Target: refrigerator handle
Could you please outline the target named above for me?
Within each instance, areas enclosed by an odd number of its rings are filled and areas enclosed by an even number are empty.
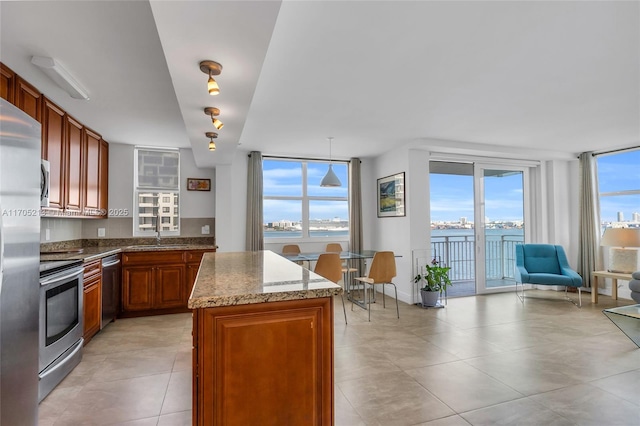
[[[2,294],[3,275],[4,265],[4,241],[3,230],[4,230],[2,221],[3,215],[2,213],[3,211],[0,203],[0,294]]]

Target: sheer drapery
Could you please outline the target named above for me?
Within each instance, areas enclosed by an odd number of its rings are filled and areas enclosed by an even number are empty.
[[[349,216],[350,238],[349,245],[350,251],[357,252],[363,250],[362,223],[362,207],[361,174],[361,161],[357,158],[351,158],[349,169],[350,194],[349,201]],[[364,265],[364,261],[359,261],[354,263],[353,267],[357,268],[356,276],[363,276],[365,270]]]
[[[597,174],[597,164],[592,152],[585,152],[579,155],[580,171],[580,181],[579,204],[580,209],[579,226],[579,255],[577,272],[583,277],[583,286],[587,287],[591,287],[591,272],[600,269],[601,262],[599,252],[600,232],[599,209],[599,200]]]
[[[263,180],[262,157],[261,152],[256,151],[252,151],[249,155],[247,190],[246,236],[246,250],[251,251],[264,250],[263,225]]]

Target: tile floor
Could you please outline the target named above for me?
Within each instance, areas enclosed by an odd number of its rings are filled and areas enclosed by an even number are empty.
[[[445,309],[427,309],[401,304],[399,321],[395,316],[394,301],[387,298],[387,309],[383,311],[380,299],[373,307],[371,323],[367,322],[365,310],[347,307],[349,324],[345,325],[339,298],[335,306],[335,391],[336,425],[422,425],[445,426],[468,425],[640,425],[640,350],[601,313],[603,308],[632,304],[630,300],[614,301],[601,295],[599,305],[592,305],[586,293],[581,310],[562,299],[564,292],[529,291],[523,306],[513,293],[450,299]],[[83,361],[39,406],[40,425],[120,424],[125,425],[191,425],[190,314],[119,320],[105,328],[85,348]]]

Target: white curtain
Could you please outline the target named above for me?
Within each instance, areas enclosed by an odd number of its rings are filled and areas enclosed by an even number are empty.
[[[583,285],[586,287],[591,287],[591,271],[600,270],[602,262],[600,257],[599,244],[600,243],[599,196],[597,174],[597,164],[592,152],[585,152],[579,155],[580,169],[580,191],[579,195],[580,213],[579,221],[580,229],[578,266],[577,271],[583,278]]]
[[[351,158],[349,167],[350,197],[349,215],[350,229],[350,251],[355,252],[359,252],[363,250],[362,223],[362,207],[361,174],[361,161],[357,158]],[[364,266],[364,261],[360,261],[352,266],[358,269],[357,276],[363,276],[365,271]]]
[[[252,151],[249,155],[247,191],[246,235],[246,251],[258,251],[264,249],[263,226],[263,180],[262,157],[261,153],[257,151]]]

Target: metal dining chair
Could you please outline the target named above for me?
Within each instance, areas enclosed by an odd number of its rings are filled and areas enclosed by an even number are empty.
[[[342,277],[342,266],[339,254],[335,253],[324,253],[319,255],[317,262],[315,266],[314,272],[335,283],[338,284]],[[345,321],[347,324],[347,318],[344,298],[344,294],[341,294]]]
[[[369,320],[370,322],[371,310],[371,292],[366,289],[367,284],[371,286],[371,290],[375,290],[375,285],[381,284],[383,288],[383,307],[385,307],[384,286],[386,284],[390,284],[394,286],[397,312],[397,316],[399,319],[399,309],[396,285],[391,281],[396,275],[396,266],[394,253],[391,251],[379,251],[374,255],[369,272],[367,277],[358,277],[354,279],[365,284],[365,304],[369,312]]]

